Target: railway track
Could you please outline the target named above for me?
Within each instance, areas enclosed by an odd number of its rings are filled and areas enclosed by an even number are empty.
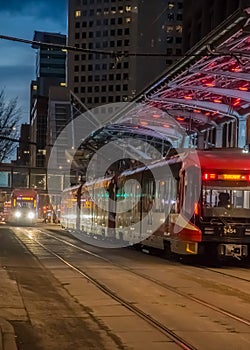
[[[41,233],[46,235],[68,245],[77,249],[87,254],[102,260],[113,265],[114,266],[120,268],[129,272],[137,276],[153,283],[185,298],[192,301],[204,306],[210,309],[239,322],[245,325],[250,326],[250,321],[239,316],[215,305],[199,298],[186,293],[176,289],[170,285],[166,283],[153,278],[143,273],[134,270],[124,265],[116,263],[111,260],[90,251],[84,248],[78,246],[64,239],[55,236],[47,232],[41,231]],[[234,277],[243,281],[250,281],[247,279],[241,278],[233,275],[221,273],[222,274],[228,277]],[[220,273],[219,271],[213,269],[207,268],[207,270],[218,273]],[[202,267],[197,267],[200,268]]]
[[[206,267],[200,266],[194,266],[200,269],[206,270],[223,276],[226,277],[234,278],[235,279],[246,282],[250,282],[250,279],[234,275],[235,274],[228,273],[223,271],[219,271],[213,268]],[[245,270],[248,271],[249,273],[249,270]]]
[[[53,251],[49,248],[27,233],[24,234],[31,239],[51,255],[55,257],[63,263],[69,268],[73,270],[97,287],[97,288],[117,302],[122,306],[131,311],[135,315],[139,317],[146,322],[163,334],[177,345],[184,350],[197,350],[197,348],[192,345],[169,328],[149,315],[139,308],[134,305],[130,302],[116,294],[106,286],[98,281],[96,278],[94,278],[81,269],[70,262],[59,254]],[[77,246],[62,239],[56,238],[54,236],[43,231],[44,234],[78,249],[78,248],[86,253],[90,254],[95,257],[106,261],[111,263],[111,261],[91,252],[83,248]]]
[[[24,234],[35,242],[50,254],[55,257],[66,265],[71,269],[75,271],[90,282],[107,295],[116,301],[149,324],[170,339],[182,349],[191,350],[191,349],[195,350],[195,347],[156,319],[146,313],[141,309],[137,307],[127,300],[121,297],[115,293],[103,283],[101,283],[83,270],[75,265],[58,253],[53,251],[33,236],[28,233]],[[136,271],[131,268],[113,261],[107,258],[93,252],[85,248],[76,245],[61,237],[54,236],[56,233],[51,234],[51,233],[39,230],[44,235],[52,239],[62,243],[83,253],[110,264],[114,267],[119,268],[145,280],[150,282],[186,299],[201,305],[219,314],[238,322],[243,325],[250,327],[250,321],[206,301],[176,289],[171,285],[156,279],[143,273]],[[211,271],[216,272],[216,270],[210,269]],[[228,277],[232,277],[229,274]]]

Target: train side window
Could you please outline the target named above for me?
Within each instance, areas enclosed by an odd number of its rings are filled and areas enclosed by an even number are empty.
[[[159,212],[165,212],[167,216],[171,210],[171,213],[174,213],[176,209],[175,207],[176,199],[176,180],[170,177],[166,177],[164,180],[158,181],[156,188],[157,188],[156,193],[156,199],[155,197],[156,203],[156,211]]]
[[[147,176],[143,177],[142,194],[142,212],[149,212],[152,208],[155,198],[155,182],[154,178],[146,175]]]

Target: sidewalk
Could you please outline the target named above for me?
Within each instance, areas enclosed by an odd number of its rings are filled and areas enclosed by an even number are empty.
[[[20,297],[18,289],[15,281],[11,280],[5,268],[1,266],[0,262],[0,350],[17,350],[16,337],[15,332],[13,327],[9,321],[16,318],[16,314],[14,318],[15,310],[23,310],[23,306],[21,297]]]
[[[17,347],[15,338],[15,334],[14,330],[12,326],[9,322],[2,318],[0,318],[0,350],[17,350]]]

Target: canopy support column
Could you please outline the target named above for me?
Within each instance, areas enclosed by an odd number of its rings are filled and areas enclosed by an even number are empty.
[[[238,141],[237,146],[240,148],[244,148],[247,143],[247,120],[246,115],[243,115],[238,117]]]
[[[223,125],[221,124],[219,125],[217,125],[216,128],[216,138],[215,142],[216,148],[220,148],[222,147],[223,135]]]

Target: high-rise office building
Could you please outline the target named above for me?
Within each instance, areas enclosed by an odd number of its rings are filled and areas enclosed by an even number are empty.
[[[166,11],[160,16],[164,16],[165,21],[164,28],[167,34],[166,39],[166,57],[167,55],[166,64],[171,65],[174,61],[182,56],[182,43],[183,21],[183,0],[173,0],[167,2],[166,7]]]
[[[31,162],[31,166],[40,167],[45,167],[46,151],[47,118],[48,110],[48,102],[49,90],[51,86],[64,86],[66,78],[66,71],[65,67],[66,63],[66,53],[64,49],[53,47],[54,44],[65,46],[66,42],[66,36],[61,34],[35,31],[33,41],[47,44],[43,45],[34,43],[32,47],[37,50],[36,65],[36,80],[31,81],[30,104],[30,133],[32,145],[31,146],[31,153],[30,158]]]
[[[88,108],[107,103],[128,101],[141,91],[152,81],[181,53],[182,43],[182,8],[183,0],[166,1],[162,0],[149,1],[137,0],[129,0],[125,1],[117,0],[69,0],[68,44],[87,51],[69,51],[68,56],[68,86],[81,100]]]
[[[66,51],[57,47],[49,46],[49,44],[56,45],[60,45],[64,46],[66,43],[66,36],[62,34],[58,33],[52,33],[35,31],[33,41],[36,42],[42,42],[48,45],[37,45],[35,42],[32,46],[32,48],[37,49],[36,64],[37,95],[48,96],[49,92],[49,88],[52,86],[58,86],[61,84],[65,84],[66,64]]]
[[[50,154],[53,146],[59,135],[60,137],[60,147],[56,147],[54,151],[53,162],[53,166],[56,168],[60,167],[61,165],[65,163],[65,150],[69,150],[72,146],[72,142],[73,132],[67,133],[63,132],[66,125],[70,122],[71,114],[71,98],[70,94],[69,89],[61,87],[51,87],[49,94],[48,111],[47,136],[46,165],[48,165]]]
[[[198,42],[204,37],[211,31],[238,9],[242,9],[250,7],[250,0],[225,0],[221,1],[217,0],[184,0],[183,4],[184,4],[183,12],[184,16],[183,21],[183,49],[185,53],[188,50]]]
[[[17,149],[17,159],[15,163],[19,165],[29,165],[30,163],[30,142],[29,144],[30,138],[30,125],[25,123],[21,125],[19,143],[19,145]]]

